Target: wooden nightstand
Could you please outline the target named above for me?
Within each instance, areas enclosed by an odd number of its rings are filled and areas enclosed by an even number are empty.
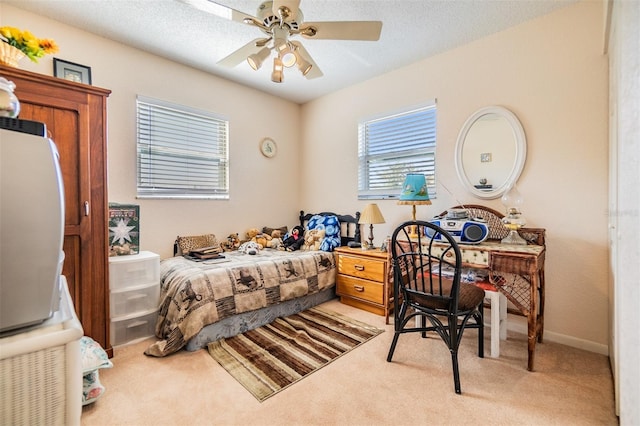
[[[342,303],[385,316],[387,325],[389,321],[389,314],[392,309],[393,298],[392,291],[388,278],[390,265],[388,252],[382,252],[378,249],[364,250],[357,248],[340,247],[335,250],[338,266],[336,284],[336,292],[340,297]]]

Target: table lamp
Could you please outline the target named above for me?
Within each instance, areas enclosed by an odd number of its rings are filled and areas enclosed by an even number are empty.
[[[407,174],[403,186],[400,198],[397,204],[402,205],[412,205],[412,217],[413,221],[416,221],[416,205],[431,205],[427,188],[426,179],[424,174]],[[412,238],[418,238],[416,226],[413,226],[409,235]]]
[[[360,216],[359,223],[362,224],[370,224],[370,230],[368,248],[373,250],[374,246],[373,239],[374,241],[373,230],[373,224],[381,224],[386,222],[377,204],[373,203],[366,206]]]
[[[510,231],[508,235],[500,241],[504,244],[525,245],[528,243],[518,234],[518,229],[522,228],[526,223],[520,209],[523,202],[523,198],[517,189],[515,183],[509,187],[500,200],[505,207],[507,215],[502,220],[505,227]]]

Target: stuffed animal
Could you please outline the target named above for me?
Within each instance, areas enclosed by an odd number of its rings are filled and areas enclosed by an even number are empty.
[[[261,249],[267,246],[267,242],[271,239],[271,236],[261,232],[256,228],[251,228],[246,232],[247,241],[251,241],[256,243],[260,245],[260,250]]]
[[[320,230],[321,229],[315,229],[313,230],[309,230],[306,234],[304,240],[305,240],[301,250],[308,251],[315,251],[319,250],[326,233],[324,229]]]
[[[259,253],[260,249],[262,249],[262,247],[257,243],[252,241],[248,241],[241,244],[239,248],[238,247],[238,252],[251,255],[255,255]]]
[[[131,254],[135,254],[135,252],[132,253],[132,249],[128,243],[125,243],[120,246],[118,245],[114,245],[110,246],[110,251],[109,256],[127,255]]]
[[[238,249],[240,245],[240,241],[238,233],[233,233],[228,236],[226,241],[222,242],[221,245],[224,251],[233,251]]]
[[[287,235],[283,241],[284,248],[288,251],[292,251],[299,250],[304,243],[304,239],[303,235],[304,231],[301,226],[295,226]]]
[[[283,248],[283,241],[281,237],[281,231],[279,230],[273,230],[271,234],[271,240],[267,241],[267,243],[266,247],[275,249],[279,249]]]

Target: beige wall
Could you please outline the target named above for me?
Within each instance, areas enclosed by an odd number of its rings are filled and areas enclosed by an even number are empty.
[[[600,2],[588,1],[319,99],[302,107],[17,9],[0,3],[0,24],[29,29],[38,36],[56,39],[62,50],[56,57],[92,66],[93,84],[113,90],[108,102],[109,160],[109,192],[111,201],[141,204],[142,248],[168,257],[176,234],[244,232],[250,226],[295,224],[297,210],[351,212],[362,209],[366,203],[357,200],[357,119],[438,98],[438,181],[454,193],[450,196],[441,185],[432,206],[418,206],[420,218],[427,218],[457,203],[479,203],[501,210],[499,200],[481,201],[470,196],[459,183],[454,169],[454,148],[458,132],[468,116],[483,106],[500,105],[509,108],[521,119],[528,141],[528,158],[518,186],[525,198],[524,211],[530,226],[547,228],[548,238],[545,337],[600,352],[606,352],[608,327],[607,304],[607,59],[601,54],[602,10]],[[135,94],[140,94],[222,113],[231,119],[231,199],[227,201],[164,201],[135,199]],[[378,203],[388,223],[375,227],[376,243],[390,233],[394,226],[410,217],[410,209],[387,200]],[[268,135],[278,142],[279,154],[275,159],[264,159],[258,152],[258,141]],[[52,59],[46,56],[38,64],[24,63],[25,69],[52,75]],[[520,317],[511,321],[524,330]],[[277,125],[286,116],[287,126]]]
[[[172,255],[172,245],[177,235],[190,235],[211,232],[222,238],[232,232],[244,233],[249,227],[294,225],[297,221],[299,182],[295,177],[299,172],[300,107],[295,104],[164,59],[99,37],[7,5],[0,4],[0,25],[8,25],[28,30],[40,37],[52,38],[60,45],[60,51],[55,57],[90,66],[94,85],[112,90],[108,103],[108,149],[109,201],[140,204],[141,214],[141,248],[158,253],[164,258]],[[212,200],[136,200],[136,175],[135,99],[138,94],[210,111],[226,116],[230,121],[230,201]],[[48,75],[53,75],[52,56],[46,56],[36,64],[24,59],[21,68]],[[275,158],[267,159],[259,153],[258,142],[267,135],[277,141],[279,152]]]
[[[459,202],[481,204],[503,211],[500,199],[484,201],[475,198],[462,187],[455,172],[454,155],[457,136],[467,117],[482,107],[501,104],[518,116],[525,130],[528,146],[527,162],[517,186],[525,198],[523,209],[529,226],[547,228],[545,337],[606,353],[608,331],[607,296],[607,183],[608,171],[607,58],[602,53],[603,8],[600,2],[588,1],[573,6],[319,99],[303,106],[302,121],[303,188],[341,188],[328,197],[318,197],[319,190],[304,191],[301,204],[309,209],[361,210],[367,202],[357,200],[357,121],[362,118],[437,98],[437,164],[438,196],[431,206],[417,206],[419,218],[426,219]],[[410,208],[391,201],[377,201],[388,223],[373,228],[377,245],[399,223],[410,218]],[[443,185],[454,194],[449,195]]]

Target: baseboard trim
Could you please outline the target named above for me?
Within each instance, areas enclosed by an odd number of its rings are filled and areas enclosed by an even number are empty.
[[[609,356],[609,349],[607,345],[600,344],[571,336],[550,331],[545,330],[543,336],[544,341],[548,341],[588,351],[604,355]],[[528,333],[526,324],[519,324],[514,321],[508,321],[507,330],[527,335]]]

